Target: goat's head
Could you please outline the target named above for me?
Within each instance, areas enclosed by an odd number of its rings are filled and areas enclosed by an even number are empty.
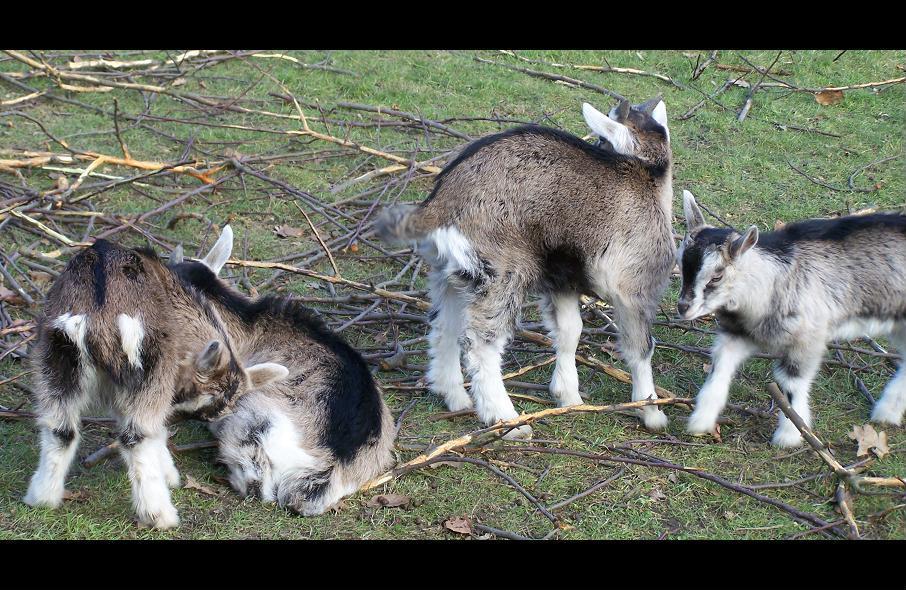
[[[735,288],[741,273],[740,262],[745,254],[757,243],[759,235],[757,227],[753,225],[742,235],[730,229],[714,228],[707,223],[691,192],[683,190],[684,210],[687,232],[677,254],[682,274],[682,285],[677,307],[681,318],[691,320],[723,308],[733,310],[740,295]]]
[[[223,341],[214,339],[208,342],[202,350],[192,355],[179,366],[176,391],[177,408],[196,412],[199,417],[210,419],[218,417],[226,407],[230,407],[245,393],[285,379],[290,372],[284,365],[266,362],[244,367],[237,360]]]
[[[639,105],[631,105],[626,99],[622,100],[605,115],[587,103],[583,103],[583,115],[588,126],[600,139],[600,143],[609,145],[613,150],[624,155],[635,156],[645,159],[655,159],[669,147],[670,137],[667,121],[666,108],[662,99],[658,96]]]

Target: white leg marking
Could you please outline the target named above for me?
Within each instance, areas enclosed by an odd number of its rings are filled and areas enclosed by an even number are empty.
[[[570,295],[550,294],[549,305],[543,306],[544,318],[553,338],[556,355],[556,363],[549,390],[561,406],[577,405],[584,403],[579,394],[579,382],[575,359],[575,355],[581,335],[583,324],[580,311],[578,298]]]
[[[651,364],[654,347],[645,359],[634,363],[628,362],[632,380],[632,401],[651,400],[658,399],[654,385]],[[668,421],[666,414],[658,407],[654,406],[641,408],[642,419],[647,429],[657,431],[666,428]]]
[[[117,322],[120,334],[122,347],[130,364],[136,368],[141,368],[141,349],[144,332],[141,320],[137,317],[133,318],[126,314],[119,314],[117,317]]]
[[[473,403],[465,389],[460,362],[460,349],[459,340],[465,325],[465,308],[461,296],[451,287],[447,283],[446,279],[438,276],[433,276],[430,295],[433,307],[439,311],[432,324],[429,336],[430,358],[427,379],[433,391],[443,396],[450,411],[457,411],[471,408]]]
[[[729,387],[737,367],[755,351],[755,347],[746,340],[727,335],[719,335],[715,342],[713,349],[713,366],[712,371],[701,390],[696,399],[695,408],[688,421],[686,431],[692,434],[700,434],[712,432],[715,427],[717,418],[725,405],[729,394]]]
[[[169,529],[179,525],[178,513],[171,501],[166,477],[161,464],[162,453],[170,453],[166,448],[166,430],[164,429],[151,437],[147,437],[130,448],[122,447],[122,455],[127,465],[132,486],[133,504],[140,523],[159,529]]]
[[[75,433],[75,438],[68,444],[63,443],[52,431],[49,427],[42,425],[40,434],[41,448],[41,454],[38,468],[32,477],[26,494],[22,501],[31,506],[44,506],[54,508],[58,508],[63,502],[65,478],[72,462],[78,445],[79,435]]]
[[[882,396],[876,403],[871,415],[871,420],[878,423],[901,426],[903,414],[906,409],[906,360],[904,360],[895,374],[885,387]],[[906,326],[900,324],[890,333],[890,339],[902,356],[906,354]]]
[[[470,338],[471,344],[467,353],[468,369],[471,376],[471,390],[478,416],[486,424],[492,424],[499,420],[507,420],[519,417],[507,393],[502,379],[501,364],[501,357],[505,344],[505,339],[501,338],[491,343],[482,342],[479,338]],[[526,424],[509,432],[504,438],[531,438],[532,429]]]

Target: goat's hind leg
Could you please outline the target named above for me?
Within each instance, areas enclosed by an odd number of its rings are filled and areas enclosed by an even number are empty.
[[[902,424],[903,415],[906,410],[906,323],[899,323],[889,337],[891,342],[905,359],[901,361],[897,371],[885,387],[883,394],[874,406],[871,416],[873,422],[898,426]]]
[[[460,359],[460,347],[459,340],[465,328],[465,302],[463,296],[448,281],[444,273],[438,270],[432,270],[429,277],[429,293],[432,305],[429,315],[431,319],[431,328],[429,336],[430,358],[427,377],[431,390],[443,397],[450,412],[473,408],[473,403],[465,389]]]
[[[657,399],[653,378],[651,363],[654,350],[654,340],[649,330],[654,314],[643,307],[616,298],[614,304],[620,329],[620,349],[624,360],[630,369],[632,381],[632,401],[651,400]],[[642,407],[640,412],[644,425],[651,430],[663,430],[669,422],[666,414],[656,406]]]
[[[160,529],[166,529],[178,526],[179,518],[175,507],[172,503],[168,486],[171,477],[162,458],[169,455],[169,450],[166,445],[167,440],[166,415],[165,411],[151,412],[144,411],[139,416],[126,414],[128,418],[121,420],[120,431],[121,454],[127,466],[132,489],[133,505],[140,524]]]
[[[549,293],[542,296],[542,312],[544,321],[553,339],[556,353],[556,363],[550,385],[550,391],[561,407],[582,404],[583,401],[579,394],[579,383],[575,355],[579,342],[583,325],[579,305],[579,296],[574,293]]]
[[[38,422],[40,433],[40,459],[38,468],[32,477],[26,494],[22,500],[28,505],[57,508],[62,504],[65,490],[65,479],[75,455],[80,439],[80,415],[82,407],[82,392],[72,392],[68,394],[59,395],[51,394],[39,410]]]
[[[503,351],[513,332],[526,287],[519,279],[518,273],[506,272],[503,279],[497,274],[485,278],[485,283],[471,285],[467,287],[473,294],[468,305],[468,326],[465,332],[467,366],[471,381],[471,390],[478,416],[485,424],[492,424],[499,420],[507,420],[519,417],[507,393],[502,377],[501,363]],[[527,424],[509,431],[504,438],[531,438],[532,430]]]

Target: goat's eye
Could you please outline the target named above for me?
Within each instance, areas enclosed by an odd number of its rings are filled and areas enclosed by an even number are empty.
[[[723,277],[723,273],[718,273],[713,275],[708,284],[711,285],[716,285]]]

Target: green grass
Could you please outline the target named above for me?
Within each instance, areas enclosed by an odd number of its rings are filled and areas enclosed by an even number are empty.
[[[887,210],[903,207],[906,181],[903,158],[869,169],[856,178],[856,187],[879,186],[873,193],[830,190],[792,170],[790,162],[826,184],[845,188],[853,171],[881,158],[904,153],[905,85],[849,91],[839,105],[819,106],[812,94],[771,88],[757,92],[749,117],[740,124],[735,117],[749,90],[733,87],[705,106],[687,121],[676,119],[736,73],[709,68],[696,82],[688,81],[696,60],[676,51],[525,51],[522,57],[564,64],[612,65],[662,73],[700,91],[681,89],[651,77],[593,72],[528,63],[494,52],[331,52],[332,66],[355,72],[357,76],[302,69],[285,60],[253,58],[227,61],[198,71],[176,90],[223,97],[245,96],[242,106],[293,115],[295,108],[267,94],[282,91],[262,70],[286,85],[302,101],[321,104],[331,118],[364,121],[374,114],[332,108],[339,100],[391,107],[439,120],[454,117],[504,117],[555,125],[581,136],[587,133],[580,109],[582,101],[609,109],[609,97],[472,60],[472,55],[577,78],[611,89],[639,102],[661,92],[666,100],[675,160],[675,190],[690,189],[700,201],[731,224],[770,230],[776,222],[873,208]],[[225,473],[212,450],[176,455],[178,469],[220,492],[215,498],[187,488],[173,492],[183,525],[173,532],[146,531],[133,525],[127,474],[116,458],[89,469],[74,465],[67,486],[85,494],[57,511],[31,509],[19,501],[37,461],[37,436],[29,421],[1,421],[0,426],[0,539],[215,538],[454,538],[441,524],[449,517],[467,515],[474,521],[537,538],[549,533],[552,525],[512,488],[479,465],[444,466],[414,472],[378,490],[348,498],[340,512],[302,519],[275,507],[239,499],[221,480]],[[721,539],[778,539],[807,529],[778,510],[688,474],[627,465],[625,474],[607,487],[560,510],[562,539],[716,538]],[[654,439],[648,453],[746,484],[789,481],[825,470],[813,452],[791,454],[768,445],[774,422],[728,411],[720,443],[683,434],[685,411],[667,409],[672,420],[666,435],[651,435],[625,415],[574,415],[551,419],[535,427],[535,438],[559,440],[565,447],[588,451],[630,440]],[[248,245],[248,257],[262,261],[317,248],[313,239],[280,239],[271,231],[275,225],[307,226],[289,197],[276,188],[248,177],[151,220],[153,233],[171,244],[183,242],[190,256],[212,242],[203,222],[187,216],[168,228],[177,213],[198,213],[218,226],[231,220],[237,236],[236,256]],[[837,86],[889,79],[902,74],[903,52],[849,51],[833,62],[838,52],[784,51],[775,67],[790,73],[780,77],[805,87]],[[484,456],[514,464],[503,469],[549,506],[612,475],[614,469],[570,457],[499,451]],[[847,370],[826,365],[811,391],[816,430],[843,462],[855,461],[855,446],[845,433],[868,420],[869,409]],[[217,160],[228,148],[247,156],[337,150],[335,145],[287,136],[148,119],[144,122],[185,142],[194,137],[192,157]],[[346,151],[338,157],[274,163],[267,173],[325,200],[347,199],[384,181],[353,185],[333,195],[330,188],[387,162]],[[110,117],[60,103],[34,101],[13,107],[41,121],[50,133],[79,149],[119,155]],[[186,179],[161,178],[139,192],[134,186],[111,190],[91,199],[97,210],[120,216],[141,214],[195,186]],[[441,401],[424,393],[406,418],[399,442],[403,445],[438,443],[479,427],[474,417],[432,422],[426,418],[445,410]],[[353,127],[347,131],[351,140],[406,156],[418,148],[420,161],[460,145],[461,140],[433,133],[428,145],[421,131]],[[704,380],[703,357],[660,347],[654,357],[656,383],[680,395],[693,396]],[[859,495],[853,507],[864,535],[873,538],[906,538],[906,517],[901,510],[870,522],[866,516],[897,504],[897,497]],[[836,520],[830,479],[763,492],[828,520]],[[124,138],[136,159],[175,161],[186,146],[124,121]],[[732,402],[767,409],[770,364],[754,359],[746,364],[731,389]],[[12,115],[0,117],[0,148],[60,151],[32,121]],[[335,254],[344,278],[378,282],[396,275],[406,260],[392,265],[365,258],[375,251],[363,246],[359,251]],[[628,387],[584,368],[580,370],[581,387],[595,404],[628,401]],[[116,96],[121,112],[137,115],[147,107],[139,93],[119,90],[109,93],[67,93],[53,92],[111,111]],[[906,477],[903,429],[886,427],[893,453],[873,464],[872,473]],[[298,128],[292,120],[221,112],[206,120],[282,131]],[[324,285],[303,277],[285,277],[274,284],[280,292],[326,297]],[[872,367],[859,374],[876,398],[894,369],[890,364],[862,356]],[[180,119],[197,115],[199,111],[160,95],[151,103],[153,116]],[[657,327],[659,341],[709,347],[712,336]],[[409,508],[369,508],[365,501],[381,491],[405,494],[414,500]],[[402,191],[391,187],[383,199],[421,200],[431,188],[428,180],[414,180]],[[83,457],[111,438],[110,428],[88,425],[79,454]],[[9,227],[0,232],[0,247],[7,252],[36,238]],[[175,428],[177,444],[209,438],[202,425],[184,423]],[[475,137],[504,128],[492,122],[462,121],[449,124]],[[21,388],[0,386],[0,405],[18,408],[26,399]],[[55,182],[47,170],[24,171],[29,186],[48,190]],[[410,393],[388,390],[386,399],[396,415],[411,401]],[[372,337],[354,327],[343,334],[358,347],[379,346]],[[770,65],[777,52],[742,52],[753,64]],[[25,370],[22,362],[0,361],[0,380]],[[507,370],[538,359],[536,355],[507,353]],[[308,64],[322,60],[323,52],[305,51],[289,53]],[[662,305],[672,316],[678,287],[675,279]],[[0,101],[21,96],[25,91],[0,83]],[[719,63],[744,65],[737,52],[723,51]],[[547,384],[549,366],[521,378]],[[1,72],[25,71],[20,63],[0,61]],[[139,234],[124,232],[119,237],[127,243],[142,244]],[[597,346],[583,351],[619,365]],[[53,88],[45,78],[25,81],[38,89]],[[339,234],[328,224],[318,223],[325,239]],[[130,176],[134,171],[106,166],[102,172]],[[37,311],[6,306],[13,318]],[[519,410],[537,411],[542,405],[517,401]],[[424,335],[424,325],[417,325],[401,339]],[[255,284],[270,276],[264,272],[250,272]],[[380,372],[378,379],[398,378],[403,372]],[[329,274],[329,266],[321,260],[311,268]],[[345,137],[347,132],[331,124],[326,130]],[[665,439],[697,444],[693,446],[664,443]],[[38,248],[47,251],[58,246],[47,241]],[[837,135],[798,131],[793,126]],[[402,461],[416,453],[400,450]],[[408,361],[424,365],[424,355]]]

